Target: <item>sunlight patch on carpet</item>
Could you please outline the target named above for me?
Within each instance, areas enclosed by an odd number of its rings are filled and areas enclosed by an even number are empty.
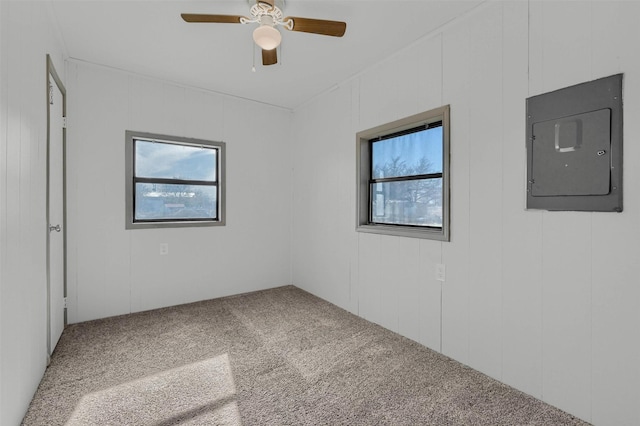
[[[95,425],[119,425],[128,424],[160,426],[174,424],[204,424],[241,425],[236,399],[236,388],[227,354],[166,371],[86,395],[81,399],[66,426]]]

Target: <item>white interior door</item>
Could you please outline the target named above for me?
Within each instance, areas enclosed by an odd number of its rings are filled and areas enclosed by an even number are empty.
[[[49,232],[48,252],[49,274],[48,286],[49,336],[49,355],[53,352],[63,331],[65,323],[65,304],[64,300],[65,294],[65,254],[64,240],[65,234],[64,221],[64,122],[63,95],[54,78],[50,74],[49,127],[48,204]]]

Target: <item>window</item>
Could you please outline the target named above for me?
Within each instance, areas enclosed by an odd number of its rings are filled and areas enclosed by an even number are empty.
[[[357,166],[358,170],[357,195],[357,231],[449,241],[449,106],[446,106],[357,133]]]
[[[169,227],[224,225],[224,167],[225,143],[216,142],[126,131],[126,229]]]

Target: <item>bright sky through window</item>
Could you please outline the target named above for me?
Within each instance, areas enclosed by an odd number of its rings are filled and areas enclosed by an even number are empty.
[[[363,232],[432,239],[444,241],[449,240],[449,106],[444,106],[358,132],[356,136],[357,182],[357,230]]]
[[[127,158],[126,178],[127,186],[127,229],[135,229],[155,227],[200,226],[224,225],[224,161],[225,143],[126,131]]]
[[[414,174],[442,173],[442,126],[423,130],[391,138],[373,142],[372,146],[373,164],[372,178],[385,178]]]
[[[216,181],[216,156],[217,150],[210,147],[198,147],[139,140],[136,143],[136,167],[135,174],[139,177],[170,178],[190,180],[197,180]]]

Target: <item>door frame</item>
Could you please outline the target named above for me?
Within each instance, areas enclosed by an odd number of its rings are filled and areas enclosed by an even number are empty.
[[[51,296],[50,243],[50,215],[49,211],[50,205],[50,181],[49,177],[50,171],[51,131],[51,92],[54,82],[62,95],[62,110],[63,120],[66,120],[66,90],[56,70],[50,55],[46,54],[46,89],[47,123],[46,170],[46,268],[47,294],[46,310],[47,344],[47,365],[50,361],[50,357],[52,353],[51,342],[51,314],[50,310]],[[66,125],[63,125],[62,146],[62,189],[63,197],[62,201],[63,211],[62,235],[63,241],[63,297],[67,298],[67,238],[66,227],[67,223],[66,204]],[[65,305],[64,314],[64,324],[66,327],[67,321],[67,309]]]

